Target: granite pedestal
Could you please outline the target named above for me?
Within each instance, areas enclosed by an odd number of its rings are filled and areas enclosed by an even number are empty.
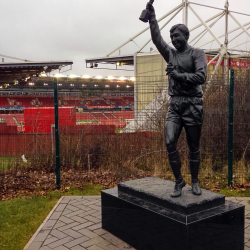
[[[183,187],[182,196],[177,198],[172,198],[170,195],[174,188],[174,182],[152,177],[144,178],[144,179],[129,181],[118,184],[118,188],[115,188],[102,191],[101,197],[102,201],[102,226],[103,228],[139,250],[240,250],[244,250],[244,206],[230,201],[226,201],[224,196],[202,189],[202,196],[193,196],[190,186]]]

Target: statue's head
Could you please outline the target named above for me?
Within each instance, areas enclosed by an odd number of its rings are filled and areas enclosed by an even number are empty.
[[[178,51],[182,51],[187,45],[187,44],[190,34],[189,30],[186,25],[182,24],[177,24],[172,27],[170,31],[170,36],[172,43],[174,46]]]

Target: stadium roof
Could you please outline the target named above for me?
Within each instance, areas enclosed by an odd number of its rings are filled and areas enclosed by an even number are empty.
[[[131,54],[127,55],[123,55],[111,56],[95,58],[88,59],[84,60],[86,61],[86,67],[89,68],[107,69],[111,69],[112,68],[103,68],[98,65],[99,64],[111,64],[115,66],[116,67],[112,69],[120,70],[121,70],[120,66],[128,65],[133,66],[134,64],[134,54]],[[126,70],[129,71],[131,70]],[[132,69],[131,71],[133,71]]]
[[[24,80],[27,78],[34,76],[39,76],[43,73],[49,73],[54,70],[60,70],[64,67],[66,66],[70,66],[74,63],[71,61],[59,61],[37,62],[32,62],[28,61],[30,62],[9,63],[0,63],[0,82],[7,82],[17,80]]]

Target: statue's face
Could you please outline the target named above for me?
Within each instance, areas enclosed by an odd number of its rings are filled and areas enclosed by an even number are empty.
[[[177,50],[181,50],[186,46],[188,39],[188,35],[184,35],[177,27],[170,35],[171,40],[173,45]]]

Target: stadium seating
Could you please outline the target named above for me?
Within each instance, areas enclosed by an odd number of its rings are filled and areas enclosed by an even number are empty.
[[[36,98],[28,97],[24,96],[26,97],[16,97],[12,98],[17,102],[18,102],[18,105],[16,106],[26,107],[30,107],[35,105],[33,104],[32,106],[32,101]]]
[[[13,118],[13,116],[17,115],[15,114],[0,114],[0,118],[1,120],[5,120],[7,124],[7,125],[12,126],[16,125],[16,123]]]
[[[111,99],[106,99],[106,101],[111,101],[112,105],[117,106],[128,106],[128,105],[124,100],[123,102],[122,98],[109,98]]]
[[[10,97],[1,96],[0,99],[0,107],[13,107],[14,105],[9,103],[7,98],[8,98]]]
[[[39,97],[37,98],[39,102],[39,106],[42,107],[53,107],[54,105],[54,98],[52,97]]]

